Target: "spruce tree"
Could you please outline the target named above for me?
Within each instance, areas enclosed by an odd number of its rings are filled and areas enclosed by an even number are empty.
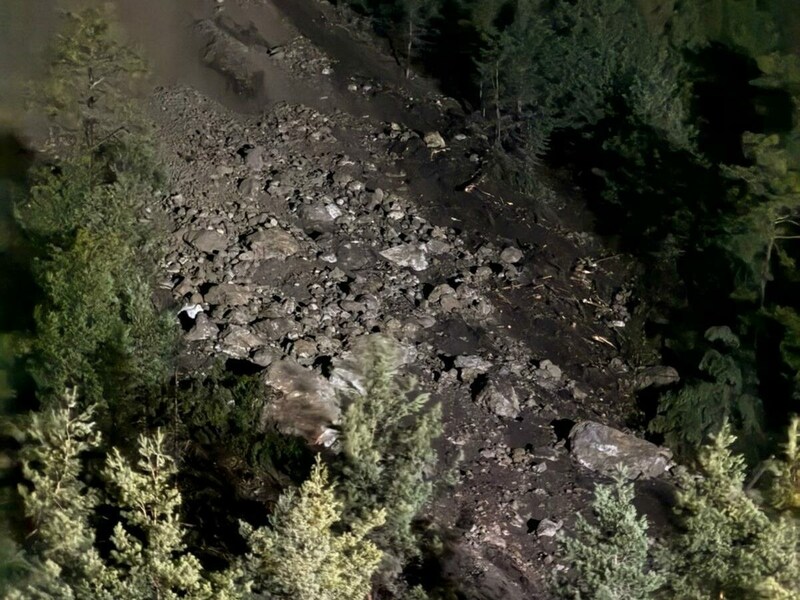
[[[319,456],[310,476],[296,492],[290,491],[283,494],[270,518],[271,526],[254,529],[246,523],[242,525],[243,534],[251,549],[243,566],[255,582],[256,591],[267,592],[271,597],[288,600],[352,600],[366,598],[372,586],[371,579],[381,561],[382,553],[366,536],[385,521],[386,512],[382,510],[373,512],[363,521],[351,522],[344,533],[334,533],[341,519],[341,504],[328,477],[328,472]]]
[[[441,410],[438,404],[426,410],[429,395],[418,393],[415,377],[399,375],[400,359],[398,346],[388,338],[371,335],[358,354],[362,378],[361,391],[355,391],[348,397],[342,425],[342,461],[339,468],[339,487],[344,497],[346,518],[350,522],[358,522],[376,510],[386,509],[386,524],[373,535],[379,547],[387,553],[386,567],[397,570],[409,557],[418,555],[418,539],[412,527],[413,521],[432,493],[432,484],[428,476],[437,459],[432,441],[441,433]]]
[[[582,515],[577,519],[574,536],[560,538],[560,556],[572,569],[570,576],[560,578],[555,588],[561,597],[576,599],[582,598],[600,600],[649,600],[665,583],[665,577],[652,569],[646,517],[638,516],[633,504],[634,494],[633,486],[622,473],[618,473],[611,485],[597,485],[591,507],[595,518],[594,522],[589,522]]]
[[[663,567],[670,571],[669,584],[674,597],[702,600],[723,597],[730,600],[760,598],[800,598],[800,533],[797,522],[785,516],[772,517],[745,491],[745,463],[742,457],[733,453],[731,448],[735,440],[726,422],[721,429],[699,453],[697,475],[683,475],[680,479],[676,510],[680,523],[680,531],[671,541],[661,561]]]

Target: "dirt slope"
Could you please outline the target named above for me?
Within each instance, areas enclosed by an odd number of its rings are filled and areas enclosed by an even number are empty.
[[[428,512],[452,544],[443,569],[461,584],[468,598],[548,598],[545,582],[553,570],[554,539],[540,522],[570,523],[590,499],[596,476],[572,462],[562,437],[572,421],[588,418],[620,427],[631,412],[630,367],[620,355],[627,320],[626,259],[609,255],[591,234],[568,229],[578,202],[562,193],[544,200],[522,197],[486,176],[467,192],[463,187],[479,173],[487,143],[467,124],[457,102],[439,95],[434,84],[421,78],[406,82],[395,62],[361,32],[358,36],[330,5],[312,0],[181,0],[166,11],[158,2],[122,2],[123,18],[159,67],[160,84],[149,101],[174,181],[161,205],[173,233],[162,266],[164,302],[182,309],[186,331],[185,370],[198,369],[219,355],[267,372],[287,358],[325,378],[331,365],[367,333],[379,331],[400,339],[422,384],[445,409],[445,435],[441,444],[442,470],[456,466],[458,483],[442,492]],[[443,136],[444,148],[422,138],[435,130]]]

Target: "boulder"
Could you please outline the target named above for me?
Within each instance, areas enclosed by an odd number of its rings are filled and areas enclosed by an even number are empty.
[[[248,287],[231,283],[224,283],[211,286],[203,296],[203,300],[211,306],[230,306],[228,307],[247,305],[253,297],[253,293]]]
[[[476,402],[497,416],[512,419],[520,415],[520,404],[518,396],[513,386],[506,381],[498,380],[490,380],[480,391],[475,398]]]
[[[523,259],[524,255],[521,250],[515,247],[507,247],[501,252],[500,257],[501,262],[509,264],[515,264],[519,262]]]
[[[442,149],[446,148],[446,143],[444,139],[440,133],[436,131],[425,133],[423,140],[426,145],[429,149]]]
[[[189,342],[195,341],[214,340],[218,337],[219,331],[217,325],[212,322],[205,313],[199,313],[191,330],[185,334],[184,339]]]
[[[393,247],[380,252],[380,255],[387,260],[399,266],[412,268],[415,271],[423,271],[428,268],[428,264],[425,245],[408,243]]]
[[[636,374],[634,381],[634,387],[635,391],[640,391],[651,387],[656,388],[668,386],[680,382],[680,377],[678,371],[672,367],[659,365],[646,368]]]
[[[264,340],[246,328],[238,325],[230,325],[221,338],[221,351],[234,358],[241,359],[247,358],[252,350],[264,345]]]
[[[209,230],[208,229],[191,231],[187,233],[184,239],[199,251],[208,254],[212,254],[226,249],[228,245],[228,240],[226,235],[215,230]]]
[[[586,468],[609,476],[614,474],[619,468],[623,468],[630,479],[658,477],[673,465],[670,451],[644,440],[599,423],[588,421],[576,423],[570,432],[569,437],[571,454],[575,461]]]
[[[293,235],[287,231],[276,228],[262,229],[248,236],[246,240],[249,248],[252,254],[248,257],[254,260],[285,259],[297,253],[300,249],[299,244]]]
[[[272,364],[264,373],[263,378],[264,383],[275,391],[273,398],[265,404],[261,417],[262,427],[271,422],[276,423],[282,432],[292,435],[299,435],[312,443],[317,444],[326,431],[340,421],[340,409],[334,388],[326,379],[311,369],[305,368],[292,359],[285,358]]]

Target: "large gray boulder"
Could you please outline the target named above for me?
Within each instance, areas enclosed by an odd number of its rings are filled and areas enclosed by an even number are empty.
[[[572,458],[581,465],[591,470],[607,475],[613,475],[621,466],[630,479],[658,477],[672,466],[672,456],[669,450],[602,424],[589,421],[584,421],[576,424],[570,432],[569,436]]]
[[[336,393],[332,385],[323,377],[311,369],[305,368],[289,357],[271,364],[263,376],[264,383],[275,392],[262,411],[262,426],[271,421],[276,423],[283,433],[302,436],[312,444],[330,443],[332,427],[339,423],[341,415]]]
[[[260,230],[248,236],[246,240],[249,247],[249,251],[240,255],[240,259],[245,260],[256,260],[285,259],[295,254],[300,250],[300,246],[297,240],[290,232],[275,228]]]
[[[634,387],[637,392],[648,388],[657,388],[672,385],[680,381],[680,377],[678,372],[675,368],[668,366],[659,365],[646,368],[637,373],[634,379]]]

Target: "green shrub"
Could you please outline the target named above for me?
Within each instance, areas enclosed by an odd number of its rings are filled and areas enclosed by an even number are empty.
[[[58,395],[67,387],[77,386],[89,402],[99,402],[105,397],[110,407],[120,411],[136,395],[158,386],[166,376],[171,345],[171,324],[157,314],[150,298],[150,288],[140,274],[131,268],[135,251],[123,240],[112,234],[99,238],[80,230],[71,248],[65,250],[55,249],[50,258],[37,266],[37,278],[47,299],[36,308],[35,316],[37,329],[31,367],[42,401]]]
[[[755,443],[763,441],[763,418],[761,400],[756,396],[757,380],[754,371],[753,358],[746,350],[741,348],[739,338],[726,327],[713,327],[706,332],[706,340],[719,346],[709,348],[704,355],[699,367],[705,378],[690,380],[677,391],[669,392],[660,398],[657,415],[650,423],[651,431],[663,434],[667,444],[681,456],[690,457],[709,435],[717,430],[725,420],[735,426],[737,432],[746,437],[751,444],[748,450],[753,456],[757,455]]]
[[[327,469],[318,458],[309,478],[297,492],[288,492],[282,495],[270,519],[272,527],[254,530],[243,524],[243,533],[252,549],[246,560],[246,569],[257,583],[255,588],[272,593],[274,597],[295,600],[351,600],[367,597],[372,586],[371,579],[381,561],[382,553],[367,537],[370,531],[382,524],[386,513],[382,510],[371,513],[362,521],[350,523],[347,531],[338,535],[333,532],[341,518],[342,503],[335,496],[333,485],[329,481]]]

